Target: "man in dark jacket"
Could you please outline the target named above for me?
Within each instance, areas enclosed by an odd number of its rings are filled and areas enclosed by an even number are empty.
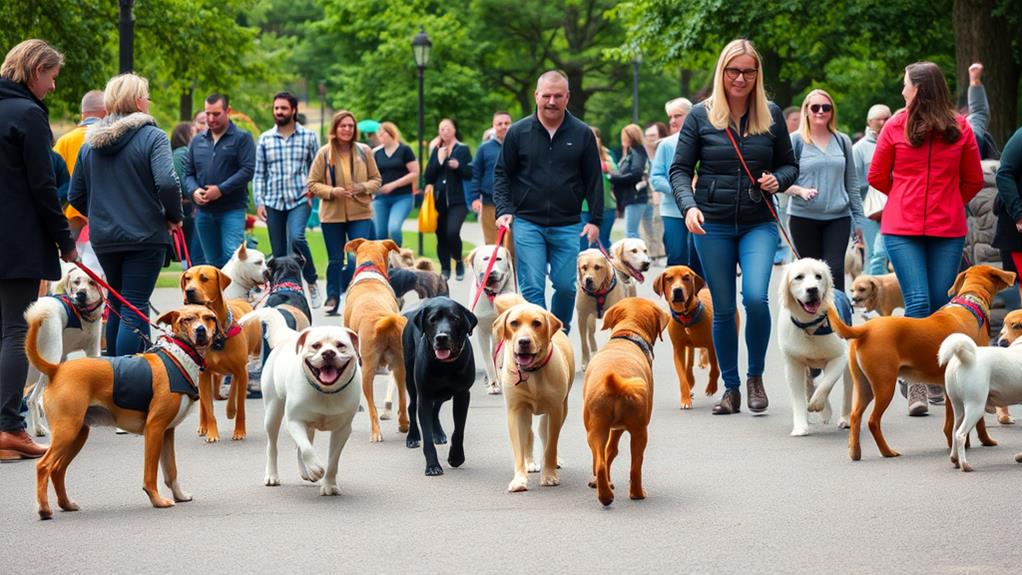
[[[535,93],[537,113],[515,123],[508,130],[494,175],[494,198],[498,226],[513,226],[518,282],[525,300],[545,308],[545,285],[548,267],[554,290],[550,310],[562,323],[565,331],[569,331],[573,313],[576,287],[575,263],[579,250],[578,237],[585,235],[590,243],[596,243],[603,214],[602,173],[596,139],[589,127],[566,111],[569,95],[568,80],[561,72],[549,71],[540,76]],[[583,200],[587,199],[592,219],[583,226],[580,213]]]
[[[493,188],[494,172],[501,153],[502,145],[513,119],[507,112],[497,111],[492,118],[492,125],[493,137],[479,145],[473,163],[473,184],[470,191],[470,208],[477,213],[482,227],[485,244],[494,244],[496,240],[496,214],[493,196]],[[506,236],[504,244],[512,251],[511,256],[514,257],[513,247]]]
[[[221,94],[212,94],[204,101],[208,130],[193,137],[185,164],[185,179],[183,186],[198,208],[195,223],[208,264],[222,268],[244,239],[245,211],[248,204],[248,184],[253,179],[256,161],[254,140],[250,134],[236,127],[229,117],[229,105],[227,97]]]
[[[0,216],[0,314],[2,318],[0,354],[0,461],[40,457],[49,446],[36,444],[25,431],[25,421],[19,410],[29,367],[23,348],[27,327],[23,314],[28,306],[37,298],[40,279],[59,280],[61,273],[57,255],[70,262],[77,259],[75,245],[59,204],[50,155],[51,136],[47,109],[42,100],[55,86],[55,79],[63,62],[63,56],[41,40],[27,40],[11,49],[0,67],[0,202],[3,206]]]

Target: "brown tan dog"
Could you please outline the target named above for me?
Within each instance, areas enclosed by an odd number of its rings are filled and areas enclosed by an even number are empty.
[[[206,358],[207,369],[202,372],[199,385],[200,398],[199,421],[197,433],[209,443],[217,442],[220,438],[213,406],[214,388],[214,374],[232,376],[227,406],[227,417],[236,419],[232,440],[243,440],[246,436],[246,415],[245,402],[248,384],[247,362],[250,356],[257,357],[261,354],[262,336],[261,327],[257,321],[241,327],[237,320],[254,309],[247,301],[239,299],[226,300],[222,292],[231,282],[230,278],[214,266],[202,265],[190,268],[181,275],[180,284],[185,304],[203,305],[215,312],[217,319],[217,329]]]
[[[925,318],[879,317],[854,327],[844,324],[833,306],[828,311],[829,322],[840,337],[850,340],[849,366],[855,386],[849,440],[849,456],[853,461],[861,458],[860,432],[862,415],[874,396],[877,401],[869,420],[869,429],[883,456],[892,457],[901,455],[887,444],[881,429],[881,418],[892,400],[899,375],[912,382],[944,386],[944,368],[937,364],[937,352],[944,339],[952,333],[965,333],[981,346],[988,344],[989,307],[994,294],[1014,283],[1015,274],[988,266],[972,266],[958,275],[949,293],[956,295],[949,304]],[[944,432],[949,448],[954,420],[950,401],[946,401]],[[995,445],[982,420],[976,428],[983,445]]]
[[[890,316],[897,307],[904,307],[903,296],[896,275],[892,273],[881,275],[859,275],[851,284],[851,300],[854,307],[862,307],[868,312],[875,312],[882,316]]]
[[[412,269],[436,273],[435,265],[429,258],[421,257],[416,257],[414,252],[410,249],[406,248],[399,248],[398,252],[390,252],[388,258],[388,263],[391,268],[397,268]]]
[[[593,476],[588,485],[597,489],[597,498],[605,507],[614,500],[613,486],[610,480],[611,465],[618,452],[619,441],[625,431],[629,432],[631,460],[629,495],[631,499],[645,499],[646,493],[642,486],[642,465],[653,404],[653,346],[658,338],[662,340],[662,330],[670,323],[670,316],[651,301],[639,298],[625,298],[608,310],[601,329],[612,330],[610,340],[593,358],[585,374],[583,388],[583,419],[593,459]]]
[[[694,370],[696,348],[700,350],[700,368],[709,367],[709,375],[705,392],[708,397],[716,393],[720,372],[713,344],[712,333],[713,308],[710,293],[701,277],[686,266],[670,266],[653,283],[654,292],[667,301],[673,321],[669,323],[668,330],[673,348],[673,358],[680,385],[680,409],[692,409],[692,391],[695,385]],[[740,329],[740,319],[736,313],[736,329]]]
[[[1005,315],[997,340],[997,344],[1001,347],[1008,347],[1015,341],[1022,336],[1022,310],[1014,310]],[[1009,408],[1005,406],[997,406],[996,411],[998,422],[1002,425],[1011,425],[1015,423],[1015,419],[1010,415]]]
[[[591,356],[597,349],[595,335],[597,328],[597,321],[603,318],[605,311],[625,297],[625,287],[623,282],[619,281],[613,264],[599,249],[588,249],[579,253],[576,264],[577,282],[578,289],[576,293],[575,304],[578,321],[582,357],[581,366],[583,372],[587,367]]]
[[[391,240],[373,241],[353,239],[344,246],[344,251],[356,253],[357,268],[347,290],[343,315],[344,325],[357,333],[362,361],[361,373],[363,394],[366,400],[371,424],[370,442],[379,442],[383,440],[379,424],[379,417],[375,403],[373,385],[377,366],[388,366],[398,387],[399,403],[398,428],[401,433],[407,432],[409,427],[402,334],[407,319],[399,313],[398,303],[393,290],[390,286],[387,266],[388,254],[399,249],[396,243]]]
[[[516,293],[498,295],[493,302],[499,315],[493,323],[493,335],[498,344],[494,354],[498,375],[504,392],[510,438],[515,460],[514,476],[508,487],[509,492],[528,491],[528,471],[541,471],[540,486],[559,486],[557,447],[560,432],[567,415],[567,400],[575,374],[575,364],[572,348],[559,320],[541,307],[527,302]],[[534,464],[532,421],[534,415],[542,415],[540,422],[540,436],[544,446],[542,469]]]
[[[203,306],[189,305],[164,314],[157,321],[171,325],[175,340],[165,336],[158,342],[156,352],[140,355],[149,368],[136,373],[142,376],[114,384],[115,366],[130,362],[139,367],[139,361],[132,358],[84,358],[53,364],[42,357],[36,343],[40,322],[30,323],[25,352],[30,362],[51,379],[42,396],[52,434],[51,446],[37,464],[37,491],[38,513],[42,519],[52,518],[52,512],[48,500],[48,483],[52,478],[60,509],[74,512],[80,508],[67,494],[65,480],[67,468],[86,442],[91,425],[113,425],[145,437],[143,487],[153,506],[160,508],[173,506],[175,501],[191,501],[191,496],[180,488],[177,478],[173,431],[189,412],[196,393],[194,387],[204,354],[211,343],[216,327],[215,313]],[[174,502],[159,495],[156,483],[158,464],[163,467],[165,483],[173,492]],[[174,378],[185,387],[172,386],[168,365],[177,366],[184,378]],[[125,407],[123,389],[136,393],[133,407]]]

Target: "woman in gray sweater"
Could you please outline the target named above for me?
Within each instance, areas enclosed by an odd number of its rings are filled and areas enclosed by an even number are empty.
[[[793,197],[789,205],[791,238],[800,256],[821,259],[830,267],[836,291],[843,292],[845,287],[844,256],[853,226],[856,239],[861,240],[863,216],[862,201],[858,189],[851,141],[846,135],[836,130],[836,109],[829,94],[822,90],[814,90],[807,95],[802,105],[799,131],[791,135],[793,149],[799,164],[799,174],[795,184],[785,192]]]

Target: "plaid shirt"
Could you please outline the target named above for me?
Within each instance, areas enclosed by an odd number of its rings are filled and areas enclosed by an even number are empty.
[[[294,132],[290,138],[285,139],[279,134],[276,126],[260,135],[256,150],[256,163],[253,184],[255,205],[285,211],[292,209],[304,201],[309,169],[319,149],[317,134],[296,123]]]

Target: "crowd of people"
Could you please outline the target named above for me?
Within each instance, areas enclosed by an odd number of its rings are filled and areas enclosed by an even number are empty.
[[[863,248],[866,272],[879,275],[892,267],[903,290],[907,317],[925,317],[943,305],[959,267],[967,230],[966,205],[984,184],[980,160],[999,155],[986,127],[989,115],[980,64],[970,68],[968,117],[955,110],[941,68],[924,61],[905,67],[902,107],[895,113],[881,102],[869,109],[864,134],[856,141],[839,131],[835,99],[824,89],[812,89],[799,105],[783,110],[766,98],[761,58],[749,40],[735,40],[724,47],[714,68],[711,94],[698,104],[681,97],[665,103],[666,123],[629,124],[620,131],[620,158],[608,149],[599,131],[567,111],[571,86],[558,70],[540,75],[535,92],[536,113],[518,120],[499,110],[474,156],[452,117],[440,121],[426,158],[417,158],[392,122],[380,124],[374,149],[361,141],[356,115],[343,109],[332,116],[325,144],[298,121],[298,98],[286,91],[272,97],[274,127],[255,138],[232,121],[229,97],[211,93],[193,122],[178,123],[168,136],[149,114],[149,85],[141,76],[123,73],[81,99],[81,123],[53,145],[45,98],[54,88],[64,57],[42,40],[27,40],[7,53],[0,75],[0,185],[5,203],[0,230],[0,313],[2,320],[0,448],[38,456],[42,448],[26,436],[19,406],[27,368],[23,348],[26,326],[21,314],[38,295],[40,280],[58,280],[62,260],[93,257],[111,285],[144,314],[177,229],[183,230],[193,262],[223,266],[244,240],[250,187],[257,217],[266,223],[273,256],[301,254],[312,307],[336,314],[354,272],[354,258],[343,253],[346,242],[359,238],[402,240],[402,227],[419,192],[432,194],[437,208],[437,253],[444,278],[464,279],[462,226],[470,210],[478,215],[486,244],[495,243],[501,227],[514,258],[521,292],[528,301],[547,307],[570,331],[576,290],[574,261],[582,248],[609,247],[614,220],[623,217],[625,237],[645,239],[652,257],[670,265],[686,265],[705,278],[714,302],[713,339],[726,390],[714,414],[736,413],[741,403],[736,283],[741,285],[747,355],[746,392],[749,411],[762,412],[769,404],[762,377],[771,327],[768,290],[774,265],[798,256],[819,258],[829,265],[838,292],[845,289],[844,257],[850,241]],[[1006,269],[1022,266],[1022,129],[1006,143],[998,174],[997,236]],[[117,313],[107,323],[108,356],[141,352],[148,328],[142,318]],[[305,231],[315,209],[328,255],[324,297]],[[926,410],[926,387],[908,385],[911,411]],[[75,239],[88,228],[91,253],[79,255]],[[549,307],[544,296],[548,279],[554,288]]]

